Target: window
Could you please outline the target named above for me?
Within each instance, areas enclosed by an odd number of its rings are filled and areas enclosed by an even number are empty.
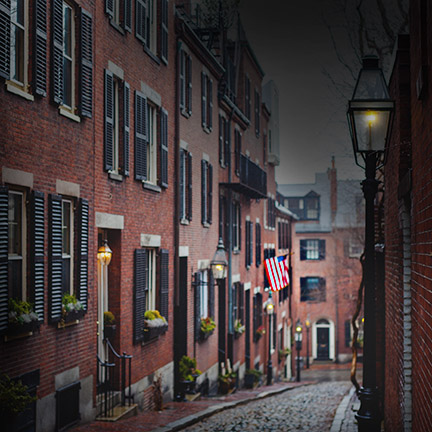
[[[209,133],[212,129],[213,105],[213,82],[205,72],[201,72],[201,92],[202,98],[201,102],[202,112],[202,127]]]
[[[104,153],[104,168],[111,174],[129,176],[129,150],[130,128],[130,85],[108,70],[105,70],[105,90]],[[112,177],[117,180],[122,179],[117,177]]]
[[[258,223],[256,223],[256,265],[258,268],[261,263],[261,225]]]
[[[232,205],[232,248],[233,251],[239,251],[241,247],[241,210],[240,203],[236,202],[233,202]]]
[[[250,220],[246,220],[245,229],[245,260],[245,264],[247,268],[251,267],[253,258],[253,224]]]
[[[266,228],[269,229],[275,229],[276,223],[276,213],[275,200],[269,197],[266,202],[267,206]]]
[[[318,277],[300,277],[301,297],[300,301],[304,301],[325,302],[326,300],[326,286],[325,279]]]
[[[244,318],[244,285],[238,282],[233,284],[232,290],[233,290],[233,320],[234,324],[237,320],[243,325],[245,323]]]
[[[74,48],[75,31],[74,22],[74,14],[70,5],[64,2],[63,1],[63,101],[63,105],[70,108],[74,106],[73,89],[75,64],[73,52]]]
[[[348,241],[348,254],[349,258],[358,258],[362,255],[364,248],[364,244],[363,246],[359,240],[359,239],[350,238]]]
[[[205,272],[200,272],[200,284],[198,289],[200,290],[200,318],[205,318],[209,316],[208,307],[208,288],[207,271],[203,271]]]
[[[290,247],[290,227],[289,222],[283,220],[278,223],[278,237],[279,249],[289,249]]]
[[[234,138],[235,136],[235,172],[237,176],[240,176],[241,166],[241,134],[239,130],[235,128]]]
[[[305,198],[305,219],[310,220],[315,220],[319,219],[319,199],[314,197],[307,197],[309,198]]]
[[[226,120],[223,116],[219,115],[219,159],[221,167],[225,168],[229,165],[230,161],[230,145],[231,141],[230,134],[230,122]]]
[[[259,90],[255,90],[255,133],[257,137],[259,137],[260,131],[260,95],[258,91]]]
[[[134,266],[134,343],[144,340],[144,315],[146,310],[158,310],[168,321],[169,283],[168,273],[169,265],[169,252],[165,249],[147,248],[135,249]],[[159,278],[156,277],[159,273]]]
[[[325,260],[325,240],[311,239],[304,239],[300,241],[300,260]]]
[[[182,114],[188,117],[192,114],[192,57],[183,50],[181,50],[180,53],[180,107]]]
[[[136,91],[135,94],[135,179],[142,181],[144,187],[154,188],[158,183],[164,188],[168,187],[168,114],[166,110],[158,107],[150,101],[143,93]]]
[[[201,206],[202,224],[206,226],[212,224],[212,200],[213,178],[213,168],[211,164],[207,161],[203,159],[201,162]]]
[[[248,119],[252,118],[251,117],[251,85],[249,77],[245,74],[245,114]]]
[[[24,208],[25,198],[24,192],[10,190],[8,198],[8,264],[9,298],[26,299],[25,286],[26,288],[26,261],[25,257],[26,237],[25,206]]]
[[[201,339],[200,338],[201,319],[210,317],[213,318],[215,313],[214,304],[215,295],[214,290],[214,280],[211,271],[207,270],[202,270],[195,273],[193,278],[193,282],[195,293],[195,304],[194,302],[195,310],[195,340]]]
[[[131,32],[131,22],[132,18],[131,15],[132,11],[131,8],[131,4],[132,0],[105,0],[105,10],[107,14],[110,18],[110,22],[115,28],[125,30]],[[137,8],[138,11],[138,5]]]
[[[192,155],[187,151],[183,149],[180,149],[180,221],[192,221]]]
[[[144,47],[154,53],[156,53],[157,45],[157,0],[136,0],[136,37],[143,43]]]
[[[62,297],[64,293],[74,294],[83,306],[84,310],[87,310],[88,275],[88,236],[89,206],[87,200],[64,197],[60,195],[49,195],[49,202],[49,314],[51,322],[58,322],[62,316]]]
[[[26,24],[27,22],[28,5],[26,0],[11,0],[11,13],[10,17],[11,21],[10,48],[10,79],[24,88],[28,84],[27,75],[28,53],[28,49],[27,45],[28,37],[27,33],[28,29]]]
[[[264,249],[264,260],[271,258],[276,256],[276,252],[275,249],[271,248],[266,248],[268,249]],[[264,273],[264,289],[267,290],[270,288],[270,285],[265,268],[263,269]]]
[[[318,195],[314,192],[310,192],[307,196],[301,198],[297,197],[288,198],[288,208],[300,218],[300,220],[319,220],[320,212],[320,199]]]
[[[225,247],[228,247],[228,232],[229,232],[227,220],[228,218],[228,214],[227,201],[225,197],[225,196],[220,195],[219,200],[219,237],[223,239]]]

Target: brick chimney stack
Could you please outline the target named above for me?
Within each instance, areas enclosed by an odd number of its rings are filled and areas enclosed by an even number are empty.
[[[335,221],[337,209],[337,171],[335,167],[335,159],[333,155],[331,163],[331,167],[328,171],[328,175],[330,182],[330,197],[331,211],[331,215],[332,225]]]

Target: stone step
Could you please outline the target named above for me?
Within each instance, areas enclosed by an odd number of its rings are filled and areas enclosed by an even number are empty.
[[[101,421],[111,422],[115,422],[121,419],[124,419],[137,415],[138,411],[138,405],[136,404],[131,404],[129,407],[128,405],[124,406],[118,405],[114,407],[113,412],[114,413],[110,416],[105,417],[101,416],[96,417],[96,420]]]

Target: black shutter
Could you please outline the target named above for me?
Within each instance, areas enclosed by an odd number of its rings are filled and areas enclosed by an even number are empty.
[[[144,316],[146,308],[146,298],[148,262],[148,255],[146,249],[136,249],[134,259],[135,259],[134,272],[134,326],[133,337],[134,343],[136,343],[143,340],[144,336]]]
[[[206,182],[207,178],[207,163],[205,160],[201,160],[201,208],[202,224],[205,224],[207,220],[207,186]]]
[[[261,227],[259,223],[257,223],[256,226],[256,265],[258,268],[261,263]]]
[[[0,331],[6,330],[8,326],[8,251],[8,235],[9,231],[8,222],[8,188],[4,186],[0,186]]]
[[[11,4],[10,0],[0,0],[0,76],[9,79],[10,71],[10,45],[11,23],[10,12]]]
[[[222,167],[224,164],[224,159],[223,155],[224,147],[224,119],[219,113],[219,162]]]
[[[192,219],[192,202],[193,198],[192,193],[192,154],[188,152],[188,157],[187,166],[188,170],[187,173],[188,179],[187,204],[188,207],[187,212],[187,217],[190,222]]]
[[[76,276],[77,297],[83,306],[84,310],[88,311],[88,252],[89,230],[89,205],[87,199],[80,199],[78,209],[78,218],[77,229],[78,227],[77,258],[76,262],[77,264]]]
[[[167,189],[168,185],[168,112],[162,108],[160,114],[160,147],[161,173],[160,178],[161,176],[161,186]]]
[[[90,118],[92,117],[92,104],[93,100],[92,96],[93,86],[93,33],[92,17],[91,14],[81,8],[81,48],[80,71],[80,90],[81,94],[80,107],[81,115]]]
[[[49,197],[49,318],[50,322],[55,322],[61,319],[62,313],[62,269],[63,265],[62,254],[62,205],[61,196],[52,194],[50,194]]]
[[[346,347],[350,347],[351,343],[351,324],[350,320],[346,320],[345,323],[345,345]]]
[[[211,269],[208,273],[209,285],[209,289],[208,293],[209,297],[209,317],[215,318],[215,281]]]
[[[249,233],[250,231],[249,238],[249,258],[250,260],[249,265],[252,265],[253,259],[253,222],[249,221]]]
[[[113,131],[114,121],[114,89],[113,74],[109,70],[105,70],[105,82],[104,89],[105,93],[104,98],[104,109],[105,113],[104,126],[104,169],[108,171],[113,169],[113,161],[114,157],[113,153],[114,141]]]
[[[324,260],[325,258],[325,240],[319,240],[319,258],[320,260]]]
[[[319,279],[319,291],[318,298],[319,296],[319,301],[325,302],[326,300],[326,279],[321,277]]]
[[[230,125],[230,121],[226,120],[225,121],[225,145],[224,160],[225,166],[231,166],[231,156],[230,152],[231,148],[231,132],[230,134],[231,129]]]
[[[205,73],[201,71],[201,105],[202,125],[204,127],[206,127],[207,123],[207,118],[206,120],[207,112],[206,114],[207,98],[207,94],[206,96],[207,88],[207,77]]]
[[[238,316],[238,289],[239,283],[234,283],[232,286],[232,320],[234,323]]]
[[[257,298],[256,294],[253,298],[253,340],[256,341],[258,340],[256,332],[258,328],[258,321],[257,302]]]
[[[34,93],[42,96],[46,96],[47,92],[46,86],[47,82],[47,67],[46,63],[47,59],[47,4],[46,0],[35,0],[34,17],[34,54],[33,75],[34,73],[33,83]]]
[[[245,265],[247,268],[250,264],[249,253],[249,241],[250,243],[249,234],[249,221],[246,221],[245,241]]]
[[[105,11],[112,19],[114,15],[114,0],[105,0]]]
[[[208,81],[208,92],[207,96],[208,100],[208,111],[207,116],[208,114],[208,120],[207,125],[210,130],[212,130],[212,126],[213,108],[213,82],[210,78]]]
[[[123,8],[123,27],[126,31],[131,32],[132,11],[132,9],[131,0],[122,0],[124,1]]]
[[[135,10],[136,20],[135,26],[136,32],[136,37],[144,44],[146,44],[146,0],[136,0],[136,6]]]
[[[135,93],[135,180],[147,180],[147,106],[147,100],[144,95],[137,91]]]
[[[185,94],[185,52],[182,50],[180,50],[180,69],[179,73],[180,77],[179,76],[180,84],[180,107],[183,111],[186,107],[185,102],[186,97]]]
[[[273,329],[273,346],[276,350],[277,340],[277,316],[275,312],[271,317],[272,321]]]
[[[241,212],[241,207],[239,203],[237,204],[238,208],[238,215],[239,213],[238,223],[239,241],[238,247],[240,251],[241,248],[241,240],[242,234],[241,236],[242,227],[241,229],[242,225]]]
[[[52,54],[51,52],[52,59],[51,63],[52,77],[52,90],[54,102],[60,104],[63,102],[63,4],[62,0],[52,0],[52,23],[51,27],[52,39]]]
[[[201,317],[200,314],[201,290],[200,292],[201,278],[201,274],[197,271],[194,276],[195,284],[195,300],[194,304],[195,314],[195,340],[198,340],[200,337]]]
[[[124,82],[123,101],[123,155],[123,173],[126,177],[130,175],[129,162],[130,164],[130,85],[126,82]]]
[[[239,318],[243,326],[245,324],[244,315],[244,307],[245,299],[244,284],[239,284],[238,288],[239,290]]]
[[[186,152],[184,149],[180,149],[180,188],[179,186],[180,192],[180,220],[184,219],[186,214],[185,203],[185,194],[187,197],[186,190]]]
[[[208,207],[207,221],[210,225],[212,222],[212,214],[213,194],[213,168],[211,164],[208,164]]]
[[[307,250],[306,245],[307,241],[305,240],[300,240],[300,260],[306,260],[307,254]]]
[[[187,72],[188,84],[187,107],[189,115],[193,114],[192,113],[192,58],[188,54],[187,59]]]
[[[34,304],[34,311],[37,313],[39,322],[44,322],[44,277],[45,273],[44,268],[44,240],[45,236],[44,223],[45,219],[44,208],[44,194],[41,192],[33,191],[31,195],[30,206],[31,225],[30,244],[32,257],[31,258],[31,284],[33,288],[32,301]]]
[[[264,265],[264,288],[269,288],[269,283],[266,270]],[[269,258],[270,258],[269,253],[269,249],[264,249],[264,261]]]
[[[161,15],[160,40],[160,56],[162,60],[166,63],[168,63],[168,18],[169,4],[168,0],[160,0]]]
[[[159,300],[160,298],[159,310],[162,316],[168,320],[169,310],[169,251],[165,249],[160,249],[160,291]]]

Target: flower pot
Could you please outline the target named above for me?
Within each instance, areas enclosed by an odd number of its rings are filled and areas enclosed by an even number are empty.
[[[64,323],[68,323],[73,322],[78,320],[84,316],[84,310],[72,310],[63,315],[63,319]]]
[[[254,387],[255,383],[255,376],[252,374],[245,374],[244,379],[244,386],[247,388],[251,389]]]
[[[104,325],[104,339],[108,339],[112,340],[114,338],[116,329],[116,325]]]
[[[166,332],[168,328],[168,324],[165,325],[156,327],[145,327],[143,331],[144,331],[144,341],[148,341],[157,338],[162,334]]]
[[[200,331],[200,340],[203,341],[207,340],[214,332],[214,330],[210,330],[212,331],[206,332]]]
[[[7,331],[7,335],[10,337],[29,333],[30,332],[34,332],[39,326],[39,322],[37,321],[30,321],[32,322],[22,324],[18,322],[9,323],[8,326]]]

